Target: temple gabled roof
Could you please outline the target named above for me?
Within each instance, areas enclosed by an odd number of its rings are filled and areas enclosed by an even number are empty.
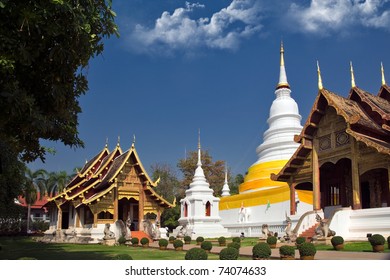
[[[270,179],[278,181],[287,181],[302,168],[305,162],[311,153],[312,147],[312,140],[318,127],[320,121],[324,115],[328,106],[333,107],[338,115],[344,118],[347,125],[346,132],[358,141],[363,143],[369,147],[376,149],[380,153],[390,155],[390,131],[382,124],[387,121],[387,115],[390,111],[390,101],[380,96],[385,96],[388,87],[383,85],[378,96],[374,96],[367,92],[360,89],[355,86],[351,90],[349,97],[345,98],[325,89],[321,87],[319,91],[309,116],[302,130],[301,134],[296,136],[295,139],[300,145],[294,154],[278,174],[272,174]]]

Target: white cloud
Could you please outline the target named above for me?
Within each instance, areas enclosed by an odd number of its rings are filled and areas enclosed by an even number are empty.
[[[260,31],[262,27],[260,23],[260,5],[258,0],[232,0],[229,6],[211,15],[210,19],[209,17],[194,19],[190,17],[195,9],[199,9],[206,8],[203,4],[186,2],[185,7],[175,9],[173,13],[166,11],[156,20],[153,27],[147,27],[138,23],[129,36],[130,44],[135,51],[149,53],[172,53],[173,51],[192,52],[199,48],[206,47],[214,49],[225,49],[234,50],[238,48],[242,39],[247,38]]]
[[[390,0],[311,0],[310,5],[308,6],[302,6],[294,3],[290,6],[289,13],[289,17],[298,23],[297,27],[300,31],[325,35],[334,32],[344,31],[351,27],[361,26],[379,28],[384,28],[390,30],[390,16],[388,4],[386,5]]]

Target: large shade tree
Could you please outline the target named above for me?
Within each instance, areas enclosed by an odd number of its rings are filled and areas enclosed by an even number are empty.
[[[41,146],[40,139],[60,141],[69,146],[76,147],[82,147],[83,143],[78,134],[78,115],[81,111],[78,98],[87,91],[88,85],[85,70],[91,57],[101,54],[103,50],[103,39],[113,34],[118,34],[117,27],[114,22],[115,12],[111,9],[111,0],[0,0],[0,141],[22,157],[23,161],[31,161],[40,158],[44,161],[46,150]]]

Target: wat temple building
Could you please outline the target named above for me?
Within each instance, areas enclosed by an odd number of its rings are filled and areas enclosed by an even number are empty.
[[[114,234],[116,240],[123,235],[138,232],[145,232],[150,236],[151,225],[150,220],[159,221],[162,210],[175,206],[155,192],[158,181],[152,181],[142,164],[133,142],[129,150],[123,152],[118,142],[116,146],[111,152],[106,145],[103,149],[84,165],[63,191],[47,203],[45,207],[50,207],[51,216],[50,229],[46,232],[47,236],[53,235],[57,239],[68,240],[72,238],[89,242],[98,242],[104,238],[104,233],[106,226]]]
[[[295,200],[299,202],[299,207],[295,207],[294,212],[290,212],[290,199],[291,193],[288,183],[279,181],[275,181],[271,179],[271,174],[279,172],[300,145],[294,141],[294,135],[299,135],[302,129],[301,120],[297,103],[291,96],[291,89],[287,79],[284,55],[284,47],[281,43],[280,52],[280,60],[279,79],[274,93],[275,97],[270,108],[268,122],[269,128],[263,133],[263,142],[257,147],[256,151],[258,159],[248,170],[243,182],[239,187],[239,195],[223,196],[220,201],[220,214],[223,220],[223,224],[228,227],[231,232],[236,233],[244,232],[247,235],[261,235],[261,225],[265,223],[271,225],[278,225],[282,226],[282,222],[286,220],[286,215],[296,217],[296,221],[305,212],[312,209],[312,191],[306,187],[302,188],[295,188],[293,195]]]

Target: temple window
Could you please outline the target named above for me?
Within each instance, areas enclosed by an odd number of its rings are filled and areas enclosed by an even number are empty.
[[[184,217],[188,217],[188,207],[187,203],[184,203],[184,212],[183,210],[184,214]]]
[[[210,202],[207,202],[205,208],[205,214],[206,216],[210,216],[211,214],[211,206]]]

